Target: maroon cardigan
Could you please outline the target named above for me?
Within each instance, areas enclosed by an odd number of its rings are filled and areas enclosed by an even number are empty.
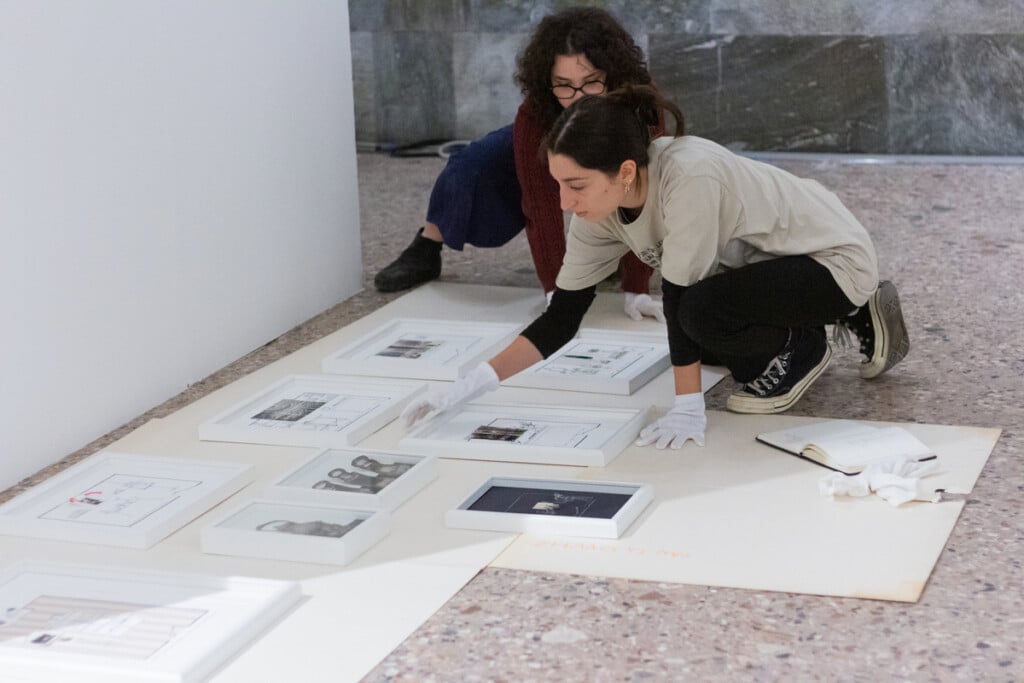
[[[546,161],[539,153],[541,143],[546,133],[536,115],[524,102],[518,110],[513,127],[513,140],[516,172],[522,192],[522,210],[525,217],[525,228],[536,271],[545,292],[553,292],[557,275],[562,264],[566,248],[564,221],[557,182],[550,175]],[[622,289],[627,292],[649,293],[649,281],[654,269],[641,262],[631,251],[622,258],[619,269],[622,277]]]

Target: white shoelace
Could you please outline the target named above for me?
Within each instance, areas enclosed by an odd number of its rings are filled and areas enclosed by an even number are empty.
[[[789,359],[791,353],[787,352],[773,358],[768,367],[762,374],[747,384],[746,387],[752,390],[759,395],[763,395],[772,391],[786,373]]]
[[[844,350],[853,346],[851,335],[853,334],[845,321],[838,321],[833,325],[832,340],[833,344],[839,348]]]

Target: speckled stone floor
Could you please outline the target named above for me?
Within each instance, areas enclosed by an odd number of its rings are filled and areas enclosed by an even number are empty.
[[[831,187],[870,230],[879,252],[882,276],[898,283],[912,342],[911,355],[892,372],[871,383],[857,379],[854,359],[834,364],[792,412],[807,415],[998,427],[1004,429],[918,604],[905,604],[491,569],[486,569],[366,676],[366,681],[1024,681],[1024,515],[1024,381],[1024,269],[1024,165],[929,163],[850,164],[851,160],[777,158],[772,162]],[[106,445],[152,418],[171,413],[192,401],[347,324],[396,297],[374,292],[371,277],[406,245],[421,222],[432,182],[444,162],[435,158],[400,159],[364,154],[359,159],[365,290],[216,373],[186,391],[1,495],[1,500]],[[445,251],[443,281],[537,287],[524,237],[499,250]],[[721,409],[733,386],[728,379],[708,394],[708,408]]]

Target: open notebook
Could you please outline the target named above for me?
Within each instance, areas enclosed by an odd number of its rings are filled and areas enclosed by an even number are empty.
[[[857,474],[870,464],[893,457],[911,458],[917,460],[929,460],[937,457],[930,448],[905,429],[895,426],[877,427],[861,422],[846,420],[831,420],[793,428],[757,434],[757,441],[808,459],[834,470],[848,474]]]

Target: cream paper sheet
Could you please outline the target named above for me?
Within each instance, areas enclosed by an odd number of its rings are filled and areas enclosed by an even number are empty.
[[[288,373],[319,373],[321,360],[348,341],[395,317],[530,322],[542,309],[543,297],[535,290],[432,283],[399,298],[366,317],[159,420],[154,420],[110,446],[107,450],[169,456],[204,457],[253,463],[257,481],[147,551],[0,536],[0,557],[5,565],[26,558],[299,580],[308,599],[211,679],[219,683],[259,680],[344,681],[361,678],[488,564],[529,569],[904,600],[916,599],[959,512],[962,503],[892,508],[878,501],[831,502],[817,497],[816,480],[825,470],[753,442],[753,434],[802,418],[755,418],[715,413],[710,416],[707,448],[667,452],[630,447],[605,469],[441,459],[438,478],[395,511],[389,536],[346,567],[209,555],[199,552],[199,530],[225,508],[259,496],[263,488],[311,454],[313,449],[197,440],[197,425]],[[620,541],[595,543],[446,528],[443,516],[490,475],[647,481],[655,483],[655,501]],[[947,474],[949,490],[969,491],[997,436],[996,430],[910,425],[955,470]],[[667,405],[673,392],[670,371],[628,397],[501,387],[487,399],[495,402],[572,403],[592,406]],[[600,294],[584,322],[584,326],[655,331],[664,327],[654,322],[632,323],[622,312],[622,295]],[[403,431],[396,420],[358,445],[393,451]],[[711,369],[709,385],[723,374]]]
[[[830,470],[754,441],[756,433],[793,426],[815,419],[783,416],[746,416],[714,411],[709,413],[706,447],[664,452],[630,447],[601,471],[587,470],[581,478],[639,481],[655,485],[655,502],[621,539],[596,543],[579,539],[519,536],[491,565],[500,567],[657,581],[912,602],[918,599],[964,504],[962,500],[936,503],[912,502],[896,508],[877,497],[828,499],[818,494],[817,481]],[[970,491],[998,438],[1000,430],[953,426],[902,424],[937,453],[941,471],[927,479],[931,486],[965,494]]]

